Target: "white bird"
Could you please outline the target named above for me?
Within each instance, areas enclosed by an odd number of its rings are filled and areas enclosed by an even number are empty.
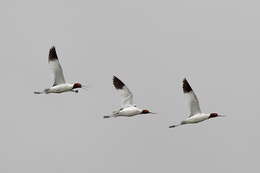
[[[141,114],[155,114],[146,109],[141,109],[137,107],[133,103],[133,95],[131,92],[123,82],[115,76],[113,76],[113,84],[116,89],[121,93],[122,99],[122,107],[118,110],[114,111],[112,115],[106,116],[103,117],[105,118],[116,117],[120,116],[129,117]]]
[[[84,86],[79,83],[73,83],[75,84],[67,83],[66,82],[63,73],[63,71],[58,59],[58,57],[54,46],[49,50],[49,54],[48,61],[50,66],[53,71],[54,75],[54,82],[53,86],[40,92],[36,91],[35,94],[39,94],[60,93],[67,92],[69,91],[77,93],[79,91],[74,89],[79,88],[83,88]]]
[[[184,94],[188,96],[189,102],[190,111],[190,115],[187,119],[183,120],[180,124],[170,126],[170,128],[176,127],[181,125],[188,124],[198,123],[211,118],[222,117],[224,117],[224,115],[220,115],[217,113],[202,113],[200,108],[199,101],[197,97],[193,91],[190,85],[186,79],[186,77],[183,81],[183,90]]]

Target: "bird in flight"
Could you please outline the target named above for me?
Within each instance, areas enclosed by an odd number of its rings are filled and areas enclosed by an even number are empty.
[[[183,81],[183,91],[185,95],[187,95],[189,102],[190,111],[190,115],[187,119],[183,120],[180,124],[170,126],[169,128],[173,128],[181,125],[198,123],[203,121],[206,120],[213,118],[220,117],[224,117],[224,115],[221,115],[217,113],[202,113],[200,108],[199,101],[193,90],[188,82],[186,78]]]
[[[137,106],[133,104],[133,95],[129,89],[127,87],[120,79],[115,76],[113,76],[113,84],[116,89],[121,93],[122,99],[122,106],[120,109],[113,112],[112,115],[106,116],[103,117],[105,118],[118,117],[120,116],[129,117],[142,114],[156,114],[146,109],[141,109],[137,107]]]
[[[61,65],[60,65],[56,51],[54,46],[49,50],[49,54],[48,61],[50,66],[54,74],[54,82],[53,86],[44,90],[39,92],[40,91],[33,92],[36,94],[44,94],[55,93],[72,92],[78,93],[78,90],[75,89],[79,88],[83,88],[86,87],[79,83],[70,84],[72,83],[66,83]]]

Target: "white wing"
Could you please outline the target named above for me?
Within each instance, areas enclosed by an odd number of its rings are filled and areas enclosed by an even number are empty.
[[[123,107],[126,107],[130,105],[133,105],[133,96],[131,92],[122,81],[115,76],[113,78],[113,84],[115,88],[119,91],[120,91],[120,93],[122,97],[122,103]]]
[[[55,48],[56,47],[52,47],[49,52],[49,62],[50,66],[53,71],[54,75],[54,82],[53,86],[61,84],[64,84],[65,83],[65,79],[64,77],[62,68],[59,62]]]
[[[183,90],[184,94],[188,96],[189,103],[190,109],[190,116],[192,116],[196,114],[201,113],[201,111],[198,99],[194,92],[193,91],[191,87],[186,79],[184,79],[183,82]]]

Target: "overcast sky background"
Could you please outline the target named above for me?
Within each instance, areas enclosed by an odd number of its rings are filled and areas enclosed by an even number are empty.
[[[0,145],[0,172],[7,173],[104,173],[159,173],[176,172],[180,173],[193,172],[207,173],[232,172],[259,172],[259,96],[260,18],[259,1],[245,0],[217,0],[213,1],[203,0],[131,0],[55,1],[11,0],[1,2],[0,9],[1,30],[0,34],[1,58],[0,68],[1,86]],[[49,87],[54,82],[47,61],[49,48],[55,44],[67,81],[86,83],[91,86],[87,92],[82,90],[77,94],[73,93],[42,95],[34,95],[33,91]],[[112,75],[117,75],[133,91],[135,103],[139,106],[158,113],[156,116],[138,116],[130,118],[102,119],[103,115],[107,115],[120,106],[120,97],[112,85]],[[188,125],[170,130],[168,126],[177,123],[188,116],[189,112],[181,86],[183,77],[187,78],[200,100],[202,110],[206,112],[218,112],[228,116],[207,121],[194,125]]]

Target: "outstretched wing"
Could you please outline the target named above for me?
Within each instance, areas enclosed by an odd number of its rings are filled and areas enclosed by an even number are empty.
[[[192,116],[198,113],[201,113],[201,111],[198,99],[191,87],[187,80],[186,81],[186,77],[183,81],[183,90],[184,94],[188,96],[189,105],[190,109],[190,116]]]
[[[122,98],[122,104],[125,108],[125,106],[133,105],[133,96],[131,92],[123,82],[115,76],[113,76],[113,84],[115,88],[119,91],[120,91]]]
[[[64,84],[65,83],[65,79],[63,73],[63,71],[58,59],[56,51],[54,46],[50,49],[49,54],[49,56],[48,61],[52,70],[53,70],[54,76],[54,82],[53,86],[61,84]]]

